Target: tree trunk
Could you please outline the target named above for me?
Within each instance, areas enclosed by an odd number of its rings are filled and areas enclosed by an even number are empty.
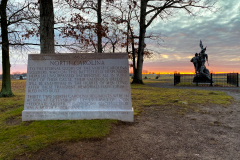
[[[98,0],[97,16],[97,21],[98,19],[97,26],[97,30],[98,44],[98,53],[102,53],[102,26],[101,22],[102,24],[101,11],[101,6],[102,0]]]
[[[128,54],[129,50],[128,52],[129,48],[129,28],[130,30],[129,25],[129,20],[127,23],[127,44],[126,51]]]
[[[0,93],[0,97],[9,97],[14,96],[11,89],[10,69],[9,51],[9,47],[8,32],[7,20],[6,9],[8,0],[2,0],[1,3],[0,11],[1,17],[1,26],[2,44],[2,88]]]
[[[140,23],[139,39],[138,52],[137,67],[136,74],[134,76],[133,82],[131,83],[143,84],[142,77],[143,61],[144,42],[144,40],[146,29],[145,21],[146,15],[146,9],[148,1],[149,0],[141,0]]]
[[[52,0],[40,0],[40,42],[41,54],[53,54],[55,53],[54,46],[54,19],[53,4]]]
[[[130,30],[131,34],[131,38],[132,50],[133,64],[133,75],[137,74],[136,73],[136,66],[135,59],[136,61],[135,57],[135,53],[134,40],[134,36],[132,30]]]

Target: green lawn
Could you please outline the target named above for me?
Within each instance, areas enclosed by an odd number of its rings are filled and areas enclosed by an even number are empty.
[[[112,124],[118,122],[115,120],[62,120],[54,121],[56,120],[46,121],[34,121],[22,122],[21,119],[22,119],[21,115],[24,108],[24,97],[26,80],[12,80],[12,90],[16,96],[8,98],[0,98],[0,159],[11,159],[15,156],[27,152],[34,152],[53,143],[68,141],[78,141],[82,139],[91,138],[101,138],[109,134]]]
[[[82,140],[80,139],[93,138],[100,138],[104,137],[110,133],[111,126],[118,121],[114,120],[62,120],[40,121],[35,121],[21,122],[21,113],[24,107],[25,80],[12,80],[12,90],[15,95],[14,97],[6,98],[0,98],[0,159],[11,159],[17,155],[29,152],[34,152],[49,145],[50,144],[69,141],[74,142]],[[223,92],[211,91],[187,90],[155,88],[144,85],[131,85],[132,99],[132,103],[135,115],[139,115],[143,112],[145,107],[154,106],[160,106],[164,108],[175,106],[179,108],[179,112],[176,114],[185,114],[187,110],[199,111],[196,104],[204,104],[213,103],[226,106],[232,102],[232,97],[228,96]]]

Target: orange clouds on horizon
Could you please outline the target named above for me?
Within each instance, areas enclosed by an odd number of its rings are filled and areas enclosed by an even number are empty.
[[[153,72],[159,74],[167,74],[177,72],[183,73],[194,74],[194,66],[190,63],[185,65],[181,64],[162,63],[144,63],[143,68],[143,74]],[[207,67],[211,73],[231,73],[235,72],[236,73],[240,73],[240,65],[232,65],[228,64],[230,65],[215,65],[207,66]],[[11,74],[13,74],[17,72],[24,73],[28,72],[27,71],[27,65],[25,64],[15,64],[11,66]],[[132,73],[132,68],[129,68],[129,72]],[[2,74],[2,69],[0,66],[0,74]]]

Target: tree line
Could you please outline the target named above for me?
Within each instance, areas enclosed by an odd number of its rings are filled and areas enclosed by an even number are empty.
[[[119,48],[124,49],[132,60],[133,74],[133,83],[143,84],[142,77],[143,61],[144,57],[150,57],[152,53],[147,48],[145,41],[148,38],[156,40],[161,37],[157,34],[147,34],[147,30],[152,23],[158,19],[165,20],[177,15],[177,10],[184,10],[188,15],[196,16],[201,11],[209,10],[215,12],[215,4],[217,0],[117,0],[53,0],[25,0],[14,2],[14,0],[1,0],[0,9],[1,36],[2,62],[2,88],[0,93],[0,97],[9,97],[14,95],[11,90],[10,69],[10,61],[9,52],[10,48],[24,47],[38,45],[40,46],[40,54],[56,54],[55,47],[63,47],[67,49],[71,52],[94,52],[98,53],[109,52],[116,52]],[[40,37],[39,43],[30,43],[31,39]],[[54,10],[58,10],[57,14]],[[58,35],[60,38],[56,40]]]

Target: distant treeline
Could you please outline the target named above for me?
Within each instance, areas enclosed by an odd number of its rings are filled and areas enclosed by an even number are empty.
[[[20,77],[21,75],[23,79],[26,79],[27,77],[27,73],[24,73],[20,74],[13,74],[9,75],[11,76],[11,79],[20,79]],[[0,79],[2,79],[2,74],[0,74]]]

